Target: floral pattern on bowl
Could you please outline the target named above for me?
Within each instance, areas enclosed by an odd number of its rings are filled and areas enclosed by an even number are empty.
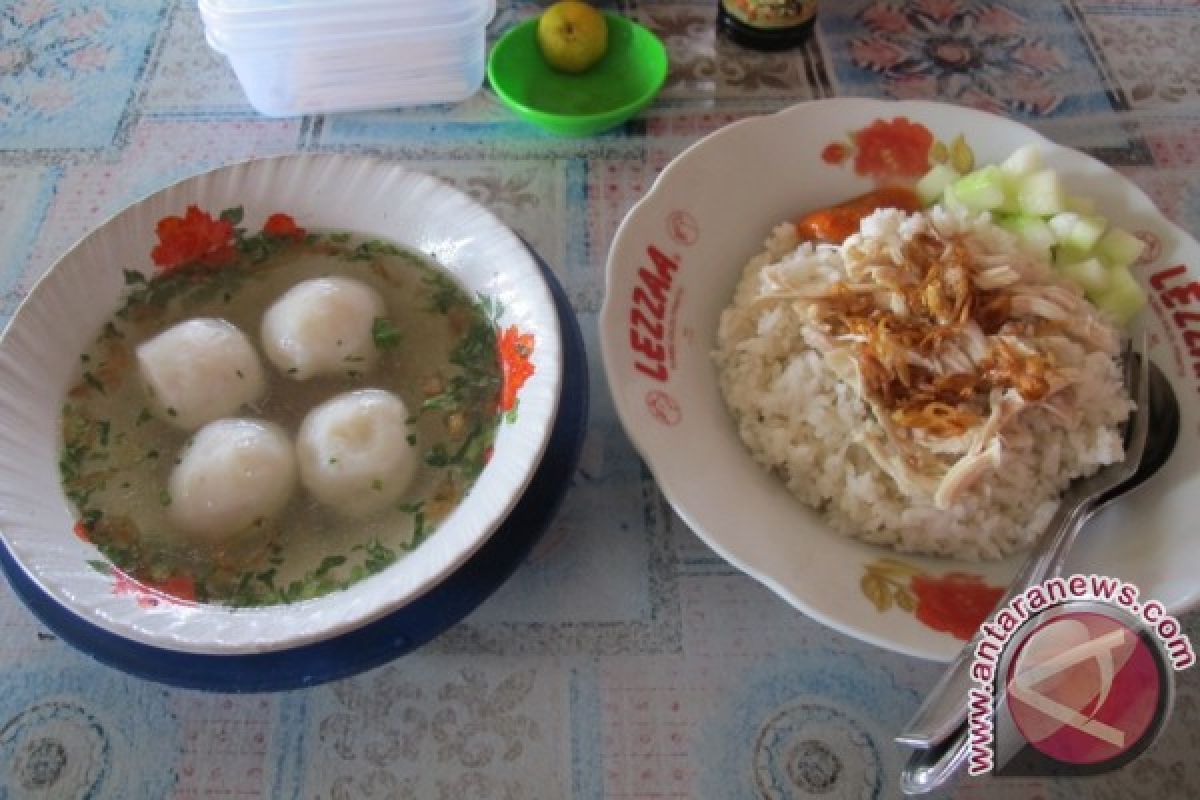
[[[974,167],[974,153],[961,134],[956,135],[949,144],[935,138],[932,132],[923,124],[898,116],[890,120],[878,118],[863,128],[850,132],[846,139],[829,142],[821,151],[821,159],[827,164],[838,166],[849,164],[858,176],[871,179],[878,185],[904,184],[912,185],[935,164],[948,163],[960,173],[966,173]]]
[[[950,572],[943,575],[931,575],[921,568],[898,559],[885,557],[867,564],[860,585],[863,593],[879,612],[886,612],[894,605],[901,610],[913,613],[919,621],[933,630],[944,632],[964,641],[969,640],[991,613],[1005,591],[1002,587],[988,586],[981,575],[962,572]]]

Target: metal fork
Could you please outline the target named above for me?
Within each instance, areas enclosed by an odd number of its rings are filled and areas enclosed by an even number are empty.
[[[1121,493],[1112,491],[1129,482],[1142,462],[1149,423],[1149,388],[1150,362],[1145,353],[1145,336],[1136,349],[1130,341],[1126,344],[1123,361],[1124,380],[1135,406],[1125,425],[1125,458],[1071,484],[1064,494],[1056,512],[1007,592],[995,607],[1000,608],[1031,587],[1060,574],[1066,555],[1084,523],[1105,505]],[[895,739],[900,744],[922,749],[936,747],[953,735],[966,720],[968,692],[972,684],[970,670],[976,646],[983,636],[978,633],[960,652],[904,729]]]

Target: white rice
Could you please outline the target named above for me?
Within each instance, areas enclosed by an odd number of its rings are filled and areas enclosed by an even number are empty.
[[[881,436],[880,425],[854,387],[838,379],[822,354],[807,345],[801,334],[802,322],[790,304],[766,299],[761,276],[765,266],[829,283],[845,278],[840,247],[798,244],[794,226],[784,223],[766,239],[765,250],[746,264],[731,306],[721,316],[715,355],[722,391],[740,435],[758,463],[781,476],[789,490],[804,503],[823,512],[831,526],[842,533],[905,551],[975,560],[1000,558],[1028,546],[1045,528],[1068,482],[1124,457],[1118,424],[1128,415],[1130,404],[1116,360],[1108,353],[1092,351],[1083,358],[1080,382],[1072,390],[1080,415],[1069,423],[1042,408],[1029,408],[1005,429],[1005,445],[999,464],[946,508],[938,509],[931,498],[905,494],[862,446],[866,436]],[[1020,247],[1014,238],[984,217],[969,218],[934,209],[934,224],[976,237],[992,252]],[[914,236],[913,218],[897,211],[884,211],[864,220],[862,236],[881,238],[887,247]]]

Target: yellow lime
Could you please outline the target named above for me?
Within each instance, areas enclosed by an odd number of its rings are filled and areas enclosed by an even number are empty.
[[[547,8],[538,20],[537,41],[545,59],[555,69],[571,73],[583,72],[598,62],[606,52],[608,45],[607,23],[603,14],[592,6],[580,0],[560,0]]]

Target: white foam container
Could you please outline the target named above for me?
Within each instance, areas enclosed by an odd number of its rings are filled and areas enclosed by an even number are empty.
[[[459,102],[476,92],[482,86],[486,59],[486,26],[495,12],[494,0],[440,0],[433,9],[409,0],[277,0],[268,3],[251,0],[198,0],[209,46],[227,57],[251,104],[261,113],[273,117]]]

